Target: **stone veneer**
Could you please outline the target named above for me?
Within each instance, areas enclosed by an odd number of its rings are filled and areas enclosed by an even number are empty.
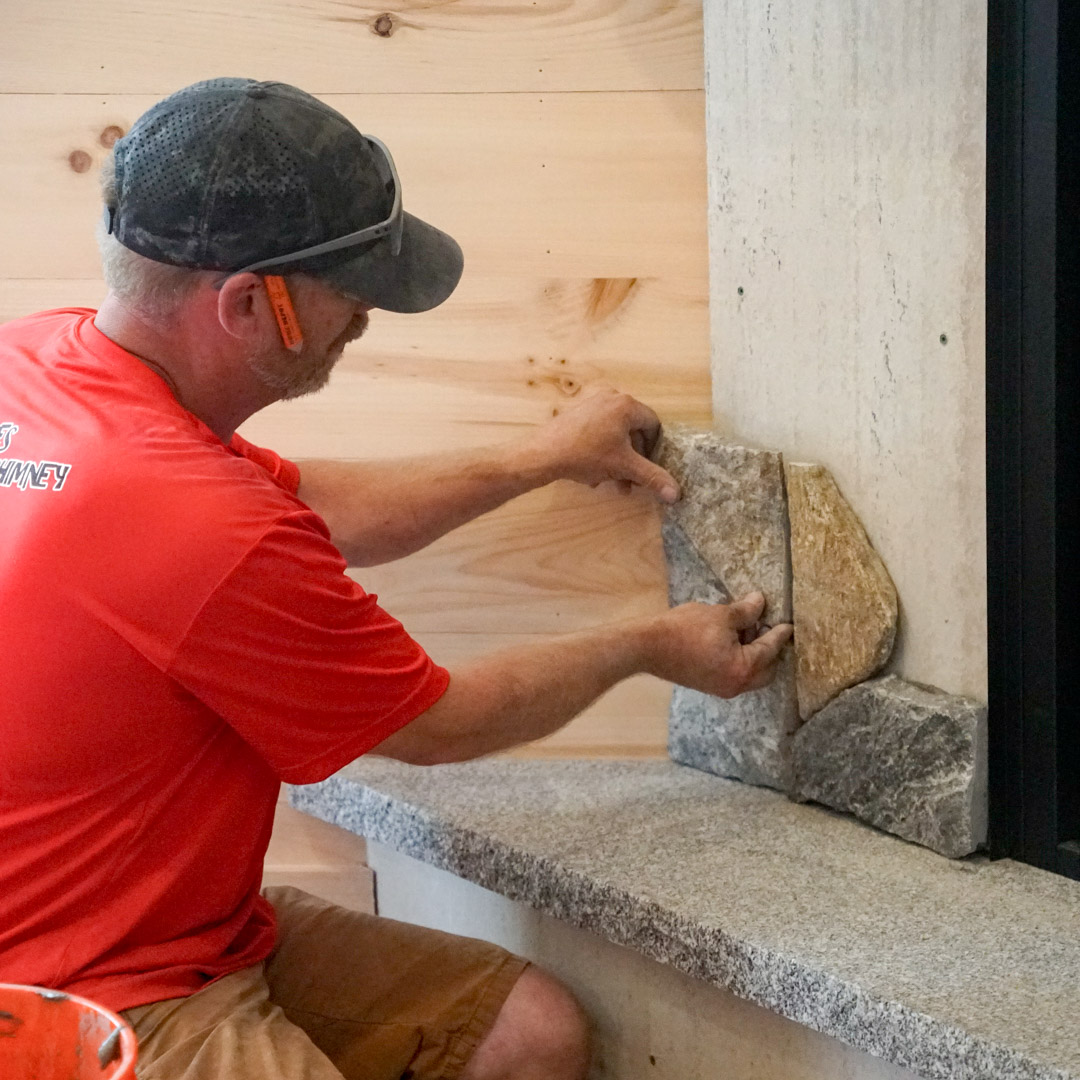
[[[669,573],[669,597],[672,605],[692,601],[716,604],[759,588],[766,596],[765,617],[777,623],[791,618],[791,575],[784,494],[783,464],[780,454],[727,444],[708,433],[676,429],[666,433],[656,451],[657,461],[679,481],[683,497],[667,513],[662,532]],[[790,738],[799,724],[794,659],[789,648],[771,686],[727,700],[683,687],[674,689],[669,726],[669,753],[673,760],[723,776],[786,790],[791,784]]]
[[[854,813],[861,820],[952,857],[967,855],[982,843],[987,832],[986,710],[976,702],[918,686],[892,675],[848,689],[800,728],[793,741],[793,795]]]
[[[759,588],[766,596],[765,619],[775,623],[791,619],[791,575],[782,455],[732,444],[710,434],[681,428],[665,433],[655,452],[657,462],[674,476],[682,488],[682,498],[667,512],[670,523],[680,529],[701,557],[701,562],[729,594],[736,597]]]
[[[815,714],[842,691],[861,682],[880,670],[892,654],[898,624],[898,599],[895,586],[856,514],[841,494],[830,473],[820,465],[785,463],[790,528],[794,610],[798,625],[796,676],[800,716],[804,721]]]
[[[728,701],[679,686],[673,692],[669,720],[669,753],[675,761],[719,775],[784,790],[794,799],[818,801],[953,858],[971,853],[986,840],[986,711],[980,704],[893,677],[865,682],[888,662],[897,633],[898,601],[893,583],[857,517],[826,470],[817,464],[785,465],[779,453],[737,445],[714,434],[675,428],[666,430],[654,457],[680,481],[684,497],[668,511],[663,530],[671,603],[723,602],[757,589],[766,594],[766,623],[795,620],[795,640],[781,657],[776,679],[771,686]]]
[[[790,738],[798,726],[794,660],[788,648],[772,685],[728,700],[676,685],[669,716],[669,753],[673,760],[747,782],[787,790],[791,781]],[[687,602],[728,603],[732,596],[688,537],[673,513],[663,523],[662,534],[669,575],[669,598],[672,606]],[[677,469],[681,483],[687,485],[688,477]],[[786,589],[787,569],[779,580]]]

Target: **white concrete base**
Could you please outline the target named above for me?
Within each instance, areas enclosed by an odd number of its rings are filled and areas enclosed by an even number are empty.
[[[621,946],[616,945],[376,843],[368,843],[369,863],[375,872],[378,912],[388,917],[494,942],[545,967],[573,990],[593,1020],[596,1037],[595,1080],[917,1080],[915,1074],[868,1055]]]

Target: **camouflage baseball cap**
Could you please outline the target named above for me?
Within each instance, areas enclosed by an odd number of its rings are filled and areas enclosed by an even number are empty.
[[[151,107],[114,146],[116,204],[105,208],[106,226],[121,244],[152,260],[186,267],[226,271],[305,271],[321,276],[343,292],[380,308],[401,312],[425,311],[444,301],[457,285],[464,264],[461,249],[451,237],[403,210],[401,189],[393,159],[380,140],[360,133],[344,116],[312,96],[287,84],[236,78],[218,78],[190,85]]]

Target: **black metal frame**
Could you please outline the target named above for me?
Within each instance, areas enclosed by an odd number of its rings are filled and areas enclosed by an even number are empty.
[[[1080,484],[1080,393],[1080,137],[1080,70],[1077,63],[1080,21],[1075,0],[989,0],[987,255],[987,462],[988,482],[990,846],[994,856],[1009,856],[1080,878],[1080,724],[1071,718],[1080,713],[1076,678],[1079,611],[1074,599],[1080,584]]]

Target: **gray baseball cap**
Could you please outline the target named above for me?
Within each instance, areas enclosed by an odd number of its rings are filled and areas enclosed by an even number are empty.
[[[402,210],[401,186],[390,152],[376,137],[361,134],[348,119],[318,99],[288,84],[237,78],[218,78],[190,85],[151,107],[114,146],[116,204],[105,208],[106,226],[121,244],[150,259],[175,265],[228,272],[307,272],[320,276],[345,293],[384,310],[422,312],[443,303],[457,285],[463,269],[462,249],[450,236]]]

